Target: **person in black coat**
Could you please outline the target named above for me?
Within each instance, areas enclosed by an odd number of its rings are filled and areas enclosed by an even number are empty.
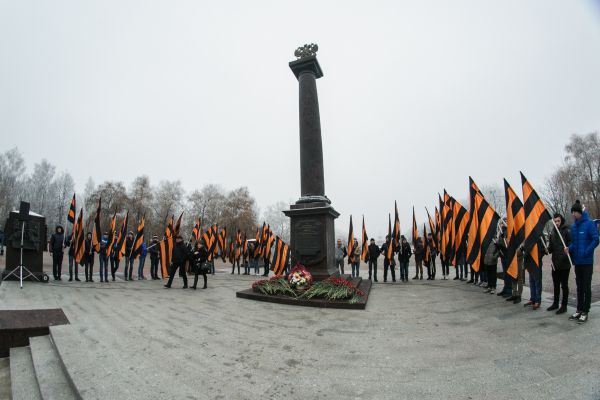
[[[132,255],[133,245],[133,232],[130,231],[127,235],[125,242],[125,256],[124,279],[127,280],[132,280],[132,275],[134,259]]]
[[[390,270],[392,277],[392,281],[396,283],[395,272],[395,263],[394,254],[396,249],[395,248],[393,239],[386,235],[386,242],[382,246],[380,251],[384,256],[384,282],[387,282],[388,269]],[[387,256],[388,246],[392,247],[390,260]]]
[[[551,311],[558,309],[557,314],[561,314],[566,312],[569,292],[568,282],[571,267],[571,263],[567,255],[564,251],[564,247],[568,247],[571,243],[571,234],[570,227],[566,224],[563,216],[556,212],[553,217],[559,232],[555,229],[551,233],[548,249],[552,257],[552,277],[554,289],[554,296],[552,305],[546,310]],[[559,309],[559,301],[561,287],[563,294],[561,305]],[[561,239],[561,235],[564,242]]]
[[[207,271],[201,267],[203,267],[204,262],[205,264],[208,258],[208,253],[206,249],[202,243],[197,242],[192,256],[192,262],[195,270],[194,283],[191,288],[195,290],[197,286],[198,278],[199,273],[203,276],[204,284],[203,289],[207,289]]]
[[[183,289],[185,289],[188,287],[187,282],[187,276],[184,269],[186,261],[190,260],[191,255],[181,236],[179,234],[176,238],[174,246],[172,252],[172,258],[171,260],[172,264],[169,276],[168,284],[164,285],[165,288],[170,288],[174,278],[176,272],[179,268],[180,275],[183,279],[184,284]]]
[[[157,235],[154,235],[150,244],[148,251],[150,255],[151,270],[150,271],[152,280],[158,280],[158,267],[160,256],[160,247]]]
[[[411,247],[404,235],[401,235],[401,242],[398,251],[398,259],[400,267],[400,277],[402,282],[408,282],[408,266],[412,253]]]
[[[415,276],[411,279],[415,280],[418,279],[423,280],[423,259],[425,251],[422,238],[418,237],[416,240],[414,253],[415,257],[416,269]]]
[[[87,233],[84,243],[85,252],[83,257],[85,270],[86,282],[93,282],[92,275],[93,275],[94,255],[94,249],[92,243],[92,233]]]
[[[75,251],[73,240],[74,240],[72,232],[66,239],[65,243],[65,247],[69,247],[68,255],[69,265],[69,274],[70,276],[69,281],[73,281],[73,269],[75,274],[75,281],[81,281],[78,277],[78,267],[79,265],[75,259],[75,255],[74,251]],[[59,275],[58,280],[61,280]]]
[[[373,276],[375,282],[377,282],[377,260],[380,254],[380,248],[375,243],[374,238],[370,238],[370,243],[368,247],[368,261],[369,259],[368,266],[369,270],[368,275],[368,279],[371,280]]]
[[[52,255],[53,261],[53,275],[55,280],[59,280],[61,275],[63,255],[64,243],[64,231],[62,226],[57,225],[55,231],[50,238],[49,251]]]

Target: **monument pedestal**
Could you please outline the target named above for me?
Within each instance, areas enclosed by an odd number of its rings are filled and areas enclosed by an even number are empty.
[[[340,215],[328,202],[305,202],[291,205],[289,210],[283,211],[290,219],[290,245],[292,261],[292,267],[297,261],[305,266],[317,281],[326,279],[336,272],[334,251],[335,245],[335,237],[334,220]]]

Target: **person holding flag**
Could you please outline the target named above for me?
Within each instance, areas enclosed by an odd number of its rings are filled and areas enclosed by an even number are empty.
[[[376,244],[374,238],[370,238],[370,243],[368,249],[368,260],[369,258],[368,267],[368,279],[370,280],[374,279],[375,282],[378,282],[377,277],[377,260],[381,252],[380,248]]]
[[[569,226],[565,222],[564,216],[556,212],[553,216],[554,224],[558,229],[553,230],[550,239],[548,249],[552,257],[552,278],[554,290],[553,302],[551,306],[547,308],[547,311],[559,310],[555,314],[561,314],[567,312],[567,307],[569,292],[568,282],[571,265],[568,255],[563,250],[565,246],[569,246],[571,242],[571,235]],[[563,293],[562,302],[559,309],[559,304],[561,288]]]
[[[86,278],[85,282],[94,282],[92,278],[93,277],[94,255],[94,248],[92,242],[92,233],[88,232],[84,243],[85,249],[85,253],[83,258],[84,264],[84,269]]]
[[[591,283],[593,270],[594,252],[599,243],[599,238],[598,229],[585,210],[578,199],[570,210],[575,221],[571,227],[571,235],[572,241],[570,245],[564,248],[565,253],[570,255],[575,266],[575,270],[577,291],[577,310],[569,319],[574,320],[581,324],[587,322],[591,303]]]
[[[398,253],[398,257],[400,268],[400,277],[402,282],[408,282],[408,269],[409,261],[411,257],[412,253],[411,247],[404,235],[401,235],[400,240],[400,244]]]
[[[104,232],[101,238],[100,243],[99,257],[100,275],[100,282],[108,283],[108,247],[109,245],[108,232]]]
[[[416,271],[415,272],[415,276],[411,279],[416,280],[423,280],[423,260],[425,251],[422,238],[419,235],[414,238],[414,243],[415,267]]]
[[[395,273],[395,257],[394,259],[395,248],[393,239],[391,235],[386,235],[386,241],[382,245],[381,249],[381,253],[384,257],[384,282],[387,282],[388,269],[390,270],[393,283],[396,282]]]
[[[158,237],[157,235],[153,235],[151,243],[147,250],[150,254],[150,265],[151,269],[150,271],[152,280],[156,280],[160,279],[158,276],[158,268],[160,257],[160,249]]]
[[[134,261],[134,257],[132,255],[134,240],[132,231],[129,231],[125,240],[124,253],[125,257],[124,278],[126,280],[132,280],[132,274]]]
[[[348,256],[349,260],[351,263],[352,271],[352,275],[356,277],[358,277],[359,276],[360,258],[362,252],[360,247],[356,238],[354,238],[354,242],[352,248],[352,255]]]

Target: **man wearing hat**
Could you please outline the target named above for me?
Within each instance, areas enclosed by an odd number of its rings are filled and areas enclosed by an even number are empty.
[[[575,270],[577,291],[577,311],[568,318],[581,324],[587,322],[591,301],[591,284],[593,269],[594,251],[599,243],[598,229],[592,220],[590,220],[588,213],[584,211],[580,201],[576,200],[575,204],[571,207],[571,212],[574,219],[574,223],[571,227],[571,244],[564,248],[565,253],[569,253],[575,266]]]

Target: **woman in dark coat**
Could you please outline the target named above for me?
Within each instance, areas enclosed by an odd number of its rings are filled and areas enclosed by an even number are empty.
[[[203,264],[206,263],[208,257],[208,253],[206,249],[201,242],[197,242],[192,256],[192,262],[194,266],[194,270],[195,274],[194,279],[194,283],[191,289],[196,289],[198,280],[198,276],[200,273],[203,277],[204,283],[203,289],[207,289],[207,271],[203,268]]]

